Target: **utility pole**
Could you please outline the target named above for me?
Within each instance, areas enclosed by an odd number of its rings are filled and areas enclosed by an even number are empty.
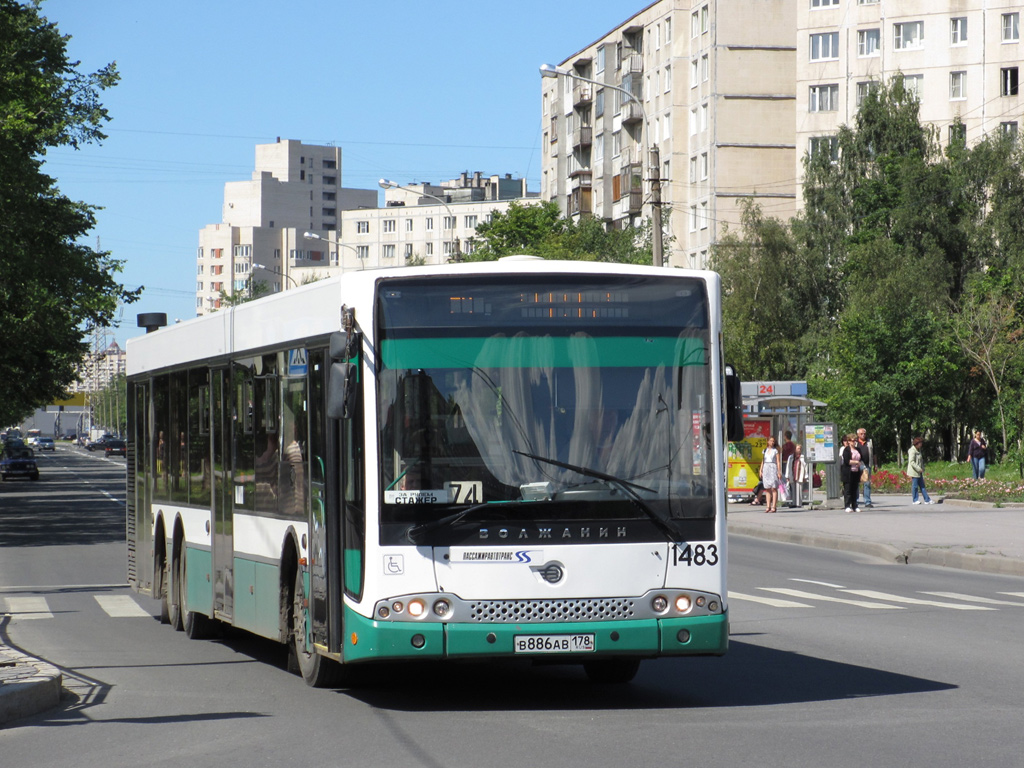
[[[660,171],[660,155],[658,147],[655,145],[650,148],[650,173],[653,233],[652,234],[652,262],[655,267],[664,267],[662,216],[662,206]]]

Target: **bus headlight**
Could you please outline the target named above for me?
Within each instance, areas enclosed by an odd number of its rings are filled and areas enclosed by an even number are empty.
[[[438,599],[433,605],[433,613],[440,618],[444,618],[447,617],[451,610],[451,605],[449,601],[445,599]]]
[[[652,610],[656,613],[664,613],[667,609],[669,604],[667,598],[663,595],[657,595],[652,599],[651,604]]]
[[[681,594],[676,597],[675,606],[676,611],[683,614],[687,613],[691,610],[692,604],[691,599],[689,595]]]
[[[410,601],[407,607],[407,612],[410,617],[415,618],[419,618],[423,616],[426,610],[425,604],[421,599],[417,598]]]

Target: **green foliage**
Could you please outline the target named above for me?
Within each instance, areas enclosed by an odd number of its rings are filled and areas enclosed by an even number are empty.
[[[643,264],[651,264],[651,240],[649,224],[637,229],[609,230],[603,222],[592,217],[582,217],[578,222],[561,217],[557,203],[550,201],[525,204],[513,200],[506,212],[496,212],[490,221],[479,224],[476,231],[480,241],[474,253],[464,256],[464,261],[490,261],[509,255],[528,254],[547,259],[577,260]]]
[[[992,137],[970,148],[958,141],[940,153],[935,130],[919,122],[917,100],[904,89],[901,75],[879,86],[864,99],[853,126],[843,126],[836,136],[837,150],[805,157],[804,211],[787,224],[763,217],[753,205],[747,206],[741,233],[727,234],[713,252],[714,265],[723,274],[726,355],[748,379],[807,378],[812,396],[828,402],[828,417],[845,430],[863,425],[873,434],[878,452],[890,458],[906,447],[912,434],[930,434],[949,457],[958,438],[975,426],[1000,435],[990,441],[1019,453],[1024,430],[1024,351],[1024,227],[1024,149],[1005,137]]]
[[[39,3],[0,0],[0,243],[0,314],[4,319],[0,331],[0,421],[13,424],[36,407],[64,395],[87,348],[85,338],[94,327],[110,324],[120,302],[131,303],[140,291],[128,291],[113,279],[123,266],[106,252],[94,250],[77,242],[93,228],[95,207],[63,197],[54,180],[42,172],[42,161],[48,147],[77,146],[105,139],[100,127],[109,119],[99,100],[99,92],[117,83],[118,76],[113,63],[92,74],[81,74],[67,57],[65,37],[39,13]]]

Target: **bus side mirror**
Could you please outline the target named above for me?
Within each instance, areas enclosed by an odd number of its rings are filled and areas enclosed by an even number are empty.
[[[744,440],[743,410],[741,380],[732,370],[731,366],[727,366],[725,379],[726,411],[726,440],[730,442],[738,442]]]
[[[329,373],[327,400],[327,416],[331,419],[350,419],[354,414],[358,386],[356,365],[346,362],[336,362],[331,365]]]

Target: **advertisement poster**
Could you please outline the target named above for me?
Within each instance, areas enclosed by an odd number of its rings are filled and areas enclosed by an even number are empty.
[[[758,483],[758,473],[768,438],[772,433],[772,419],[749,418],[744,420],[744,437],[742,441],[728,443],[727,494],[750,494]]]

